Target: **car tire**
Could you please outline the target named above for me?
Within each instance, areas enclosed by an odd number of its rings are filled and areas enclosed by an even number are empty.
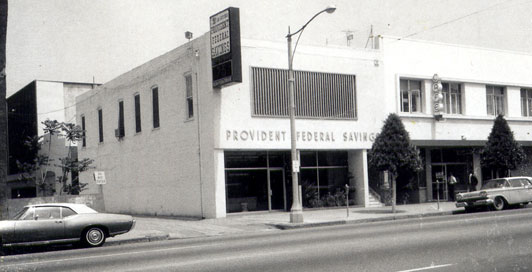
[[[501,197],[497,197],[494,199],[493,206],[494,210],[500,211],[501,210],[505,209],[507,205],[506,204],[505,200]]]
[[[98,247],[103,245],[106,239],[106,237],[105,233],[103,229],[99,227],[91,227],[89,228],[83,232],[82,238],[83,242],[86,246],[93,247]]]

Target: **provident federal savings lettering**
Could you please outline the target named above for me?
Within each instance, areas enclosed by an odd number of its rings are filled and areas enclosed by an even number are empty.
[[[354,131],[348,132],[337,133],[330,131],[324,132],[322,131],[296,131],[296,138],[298,142],[335,142],[339,139],[344,142],[374,142],[377,133],[361,132]],[[282,142],[290,140],[289,135],[286,131],[276,130],[226,130],[226,141],[241,142]],[[342,136],[341,137],[337,137],[336,133]]]

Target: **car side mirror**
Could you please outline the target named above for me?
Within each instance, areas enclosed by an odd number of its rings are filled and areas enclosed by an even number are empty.
[[[34,218],[34,220],[38,220],[39,216],[37,215],[35,215]]]

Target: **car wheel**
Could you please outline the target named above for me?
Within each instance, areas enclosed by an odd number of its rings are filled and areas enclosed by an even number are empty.
[[[494,200],[493,205],[494,209],[498,211],[505,209],[506,205],[505,200],[501,197],[496,197]]]
[[[91,227],[84,232],[82,238],[85,244],[85,245],[93,247],[98,247],[104,244],[106,238],[105,233],[101,228],[97,227]]]

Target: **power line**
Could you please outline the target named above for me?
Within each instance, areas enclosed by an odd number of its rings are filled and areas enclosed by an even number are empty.
[[[516,0],[509,0],[504,2],[503,2],[492,5],[486,8],[482,9],[476,11],[456,18],[442,23],[423,30],[409,34],[405,36],[396,39],[396,40],[400,40],[402,39],[411,37],[430,30],[433,30],[442,26],[444,26],[455,22],[478,14],[493,8],[507,3]],[[523,3],[519,3],[519,5],[528,3],[532,1],[530,1]]]

